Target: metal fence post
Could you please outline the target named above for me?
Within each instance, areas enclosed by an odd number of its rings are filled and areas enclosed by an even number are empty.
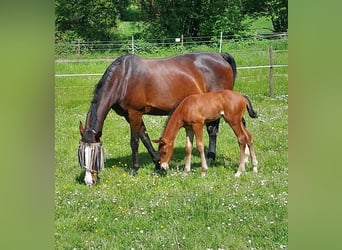
[[[181,38],[181,45],[182,53],[184,53],[184,49],[183,42],[184,38],[182,33]]]
[[[79,60],[80,57],[80,39],[78,39],[77,44],[77,54]]]
[[[223,34],[221,31],[220,36],[219,49],[219,53],[223,52],[222,51],[222,38]]]

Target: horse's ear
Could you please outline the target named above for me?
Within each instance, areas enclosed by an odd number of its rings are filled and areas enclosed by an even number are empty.
[[[95,137],[98,139],[102,136],[102,131],[100,131],[96,133]]]
[[[82,123],[80,120],[79,129],[80,133],[83,138],[84,132],[84,128]]]

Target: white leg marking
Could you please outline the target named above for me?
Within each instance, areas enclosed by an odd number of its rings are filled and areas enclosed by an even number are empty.
[[[246,145],[245,150],[245,158],[244,162],[247,163],[249,162],[250,152],[248,145]]]
[[[162,163],[161,164],[161,168],[165,170],[168,170],[169,167],[168,163],[164,162]]]
[[[256,173],[258,172],[258,162],[255,158],[255,161],[254,159],[252,163],[253,167],[253,172]]]

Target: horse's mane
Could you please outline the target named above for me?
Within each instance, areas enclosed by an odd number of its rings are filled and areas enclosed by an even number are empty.
[[[108,79],[111,77],[113,71],[116,67],[116,66],[121,64],[124,57],[128,56],[127,55],[123,55],[114,60],[107,68],[105,72],[102,76],[98,83],[96,85],[93,92],[94,95],[93,99],[93,103],[95,99],[96,101],[97,95],[99,91],[107,80]]]
[[[96,114],[97,104],[99,100],[99,93],[102,88],[106,83],[110,81],[116,68],[117,67],[121,65],[126,57],[130,56],[132,55],[128,54],[119,57],[116,59],[109,65],[99,81],[95,86],[93,93],[93,98],[91,102],[91,106],[90,111],[91,114]],[[95,128],[97,127],[97,123],[98,121],[96,115],[91,115],[91,119],[90,124],[91,128]]]

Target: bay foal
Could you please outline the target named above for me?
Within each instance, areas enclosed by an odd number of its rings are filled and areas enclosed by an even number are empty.
[[[183,126],[186,130],[186,159],[184,173],[185,175],[190,171],[193,137],[196,136],[196,145],[201,157],[201,175],[204,177],[208,169],[204,153],[203,132],[203,127],[205,123],[218,119],[222,116],[227,123],[231,126],[237,138],[240,149],[240,157],[239,168],[235,175],[237,178],[241,175],[245,168],[245,150],[247,144],[249,149],[254,172],[257,172],[258,163],[254,150],[251,133],[246,129],[243,123],[243,116],[247,108],[250,118],[257,118],[257,114],[253,109],[251,102],[248,97],[229,90],[224,90],[220,91],[201,94],[191,95],[183,99],[173,112],[169,118],[161,138],[153,141],[159,143],[160,165],[162,169],[167,170],[173,154],[174,148],[174,141],[179,130]]]

